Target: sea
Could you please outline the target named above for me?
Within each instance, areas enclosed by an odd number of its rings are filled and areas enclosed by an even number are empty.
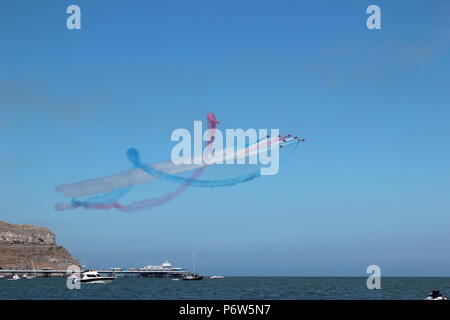
[[[52,300],[90,299],[150,300],[154,299],[165,300],[195,300],[199,299],[230,300],[254,299],[263,300],[313,300],[424,300],[432,289],[438,288],[443,296],[450,297],[450,278],[430,277],[382,277],[381,282],[381,289],[369,290],[366,285],[366,278],[354,277],[227,277],[223,279],[212,279],[206,278],[196,281],[173,280],[169,278],[131,278],[119,277],[111,283],[82,283],[80,289],[68,289],[65,277],[38,277],[34,279],[22,279],[15,281],[9,281],[5,278],[0,279],[0,300],[10,299],[17,300],[25,299]]]

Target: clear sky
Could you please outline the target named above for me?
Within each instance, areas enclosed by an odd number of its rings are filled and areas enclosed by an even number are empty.
[[[175,265],[191,268],[191,248],[196,248],[199,272],[208,274],[247,275],[364,275],[368,264],[379,264],[384,275],[450,275],[450,201],[449,192],[450,170],[450,75],[450,5],[449,1],[232,1],[102,1],[96,0],[2,1],[0,7],[0,190],[1,198],[0,221],[44,225],[56,233],[58,242],[90,267],[139,267],[168,259]],[[304,136],[307,140],[283,166],[278,174],[233,187],[212,189],[192,188],[163,207],[131,213],[79,210],[57,212],[52,208],[64,198],[53,189],[57,185],[115,173],[130,168],[124,152],[131,146],[139,148],[146,162],[169,160],[171,147],[170,134],[175,128],[192,128],[193,120],[202,120],[207,112],[214,112],[224,128],[278,128],[283,132]],[[122,201],[126,202],[160,195],[175,187],[167,181],[141,185]],[[69,31],[66,27],[66,9],[71,3],[81,6],[82,30]],[[366,29],[366,7],[377,3],[382,9],[382,30]],[[206,169],[204,179],[228,178],[245,169],[221,167]]]

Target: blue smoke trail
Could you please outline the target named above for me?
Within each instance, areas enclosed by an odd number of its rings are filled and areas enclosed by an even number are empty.
[[[241,176],[228,179],[218,180],[202,180],[194,179],[168,174],[162,171],[153,168],[147,165],[142,164],[138,150],[134,148],[130,148],[127,152],[126,155],[129,161],[137,168],[141,169],[148,174],[153,176],[159,178],[175,183],[192,186],[213,188],[216,187],[225,187],[247,182],[255,179],[261,176],[260,170]],[[87,207],[91,205],[99,205],[111,203],[116,201],[127,193],[132,190],[133,186],[122,188],[109,192],[92,196],[83,200],[75,198],[72,199],[70,203],[73,208],[80,207]],[[288,159],[298,146],[299,141],[287,143],[287,145],[295,145],[290,151],[280,162],[281,163]]]
[[[136,168],[140,168],[148,174],[158,178],[164,179],[170,182],[198,187],[206,187],[210,188],[230,186],[245,182],[250,181],[261,176],[260,172],[259,170],[245,175],[233,178],[220,180],[202,180],[186,178],[179,176],[168,174],[162,171],[153,168],[147,165],[141,163],[139,154],[138,150],[134,148],[130,148],[127,152],[127,157],[132,163]]]
[[[72,207],[84,206],[84,205],[88,204],[92,205],[99,204],[111,203],[116,201],[122,197],[133,189],[133,186],[131,186],[124,188],[120,188],[109,192],[100,194],[93,196],[87,198],[82,200],[81,199],[73,198],[70,202]]]

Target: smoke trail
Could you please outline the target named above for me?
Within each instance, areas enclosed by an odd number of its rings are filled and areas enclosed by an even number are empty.
[[[144,209],[154,208],[155,207],[160,206],[172,200],[184,192],[189,186],[184,184],[179,186],[173,191],[161,196],[149,199],[134,202],[130,204],[126,205],[122,205],[115,201],[111,203],[103,203],[93,204],[80,201],[72,202],[69,207],[75,209],[73,208],[83,207],[87,209],[103,210],[112,209],[116,209],[123,212],[132,212]],[[191,175],[191,180],[199,177],[206,167],[203,167],[195,171],[193,175]]]
[[[233,178],[220,180],[202,180],[180,177],[182,176],[171,175],[159,170],[157,170],[147,165],[141,163],[138,150],[134,148],[132,148],[127,151],[127,155],[128,159],[132,162],[135,167],[144,170],[148,174],[158,178],[164,179],[170,182],[198,187],[206,187],[210,188],[230,186],[249,181],[254,179],[260,176],[260,170],[241,176]]]
[[[120,198],[131,190],[133,186],[117,189],[111,192],[91,197],[83,201],[76,199],[71,200],[70,204],[58,204],[54,207],[58,210],[73,209],[80,207],[83,207],[87,209],[96,209],[98,210],[114,208],[128,212],[151,207],[159,206],[173,199],[184,192],[188,188],[189,184],[185,184],[180,186],[174,191],[160,197],[143,200],[124,207],[115,201]],[[212,112],[207,115],[208,128],[212,130],[209,131],[209,140],[206,148],[209,151],[214,141],[214,131],[218,122]],[[190,178],[192,181],[199,177],[200,177],[206,167],[204,166],[196,169]]]
[[[121,173],[101,178],[92,179],[81,182],[60,185],[55,188],[57,192],[62,192],[67,197],[83,197],[92,194],[98,194],[117,189],[126,188],[141,183],[148,182],[157,178],[147,174],[146,172],[138,168],[134,168]],[[176,165],[171,162],[164,162],[149,164],[155,169],[171,174],[197,169],[205,166],[207,163],[196,164],[196,157],[194,157],[191,162],[193,164],[184,164]],[[256,147],[261,148],[261,144],[268,144],[275,143],[277,139],[273,138],[269,140],[268,136],[251,144],[246,144],[245,147],[253,146],[250,149],[238,151],[232,155],[237,159],[246,156],[245,152],[255,150]],[[227,154],[230,149],[224,149],[215,154],[215,157],[220,158],[223,154]]]
[[[131,212],[143,209],[153,208],[161,205],[175,198],[184,192],[189,187],[189,183],[195,181],[203,181],[201,180],[196,180],[201,174],[206,167],[202,167],[194,172],[194,174],[176,189],[162,196],[144,200],[133,202],[127,205],[123,205],[115,201],[111,202],[90,202],[89,199],[84,201],[73,199],[71,203],[60,209],[62,210],[67,209],[74,209],[80,207],[88,209],[101,210],[116,209],[123,212]],[[240,183],[248,181],[260,176],[259,171],[258,171],[251,174],[231,179],[221,180],[202,180],[209,183],[216,182],[222,182],[224,187],[233,181]],[[128,158],[135,164],[139,164],[139,155],[135,149],[130,149],[127,153]],[[299,141],[293,141],[287,144],[290,145],[294,144],[294,147],[281,162],[287,160],[294,151],[299,143]],[[245,177],[253,175],[255,176],[251,179],[245,180]],[[116,195],[120,197],[118,192]]]
[[[98,187],[98,182],[104,183],[106,179],[113,177],[115,178],[120,175],[128,180],[128,186],[115,189],[109,192],[96,195],[83,200],[73,198],[70,203],[64,204],[58,204],[54,207],[58,210],[73,209],[80,207],[88,209],[102,210],[115,208],[121,211],[128,212],[159,206],[173,199],[184,192],[189,186],[204,187],[221,187],[230,186],[250,181],[262,175],[259,170],[245,175],[229,179],[217,180],[198,180],[206,167],[204,163],[200,164],[191,176],[187,178],[170,174],[167,172],[176,171],[192,170],[196,166],[188,165],[178,165],[176,166],[172,163],[160,163],[152,166],[141,163],[138,150],[134,148],[130,148],[127,152],[127,159],[136,167],[130,176],[130,171],[117,175],[104,178],[90,180],[83,183],[83,187],[89,188],[93,185]],[[180,185],[177,189],[162,196],[154,198],[134,202],[128,205],[122,205],[116,201],[131,190],[133,185],[140,182],[133,181],[136,175],[136,170],[147,177],[154,178],[160,178]],[[268,139],[268,136],[251,144],[246,144],[243,149],[237,150],[232,156],[237,158],[246,157],[252,154],[261,152],[264,148],[276,147],[282,143],[291,144],[285,139],[289,136]],[[213,113],[207,114],[209,132],[209,139],[206,150],[209,151],[215,138],[214,131],[218,122]],[[214,154],[214,156],[221,155],[227,150],[223,150]],[[63,189],[69,185],[58,186],[58,189]],[[287,140],[294,140],[290,138]]]
[[[250,181],[261,176],[260,170],[255,171],[248,174],[236,177],[227,179],[215,180],[201,180],[189,178],[168,174],[163,171],[155,169],[145,164],[142,164],[140,158],[138,150],[134,148],[130,148],[127,152],[127,158],[136,168],[140,168],[148,174],[155,177],[159,178],[164,179],[170,182],[198,187],[205,187],[210,188],[231,186],[242,183]],[[277,138],[276,141],[279,141],[284,138]],[[245,148],[246,151],[248,148]]]
[[[179,195],[187,189],[187,187],[201,175],[206,167],[206,165],[196,170],[188,180],[187,178],[185,182],[174,191],[162,196],[155,198],[139,201],[126,206],[123,206],[115,201],[131,190],[132,187],[118,189],[112,192],[102,194],[82,200],[74,199],[68,204],[59,204],[56,206],[56,210],[74,209],[79,207],[83,207],[87,209],[94,209],[98,210],[115,208],[124,211],[129,212],[145,208],[149,208],[161,205],[171,200]],[[127,154],[130,161],[135,165],[138,155],[134,153],[133,149],[130,149]],[[257,146],[248,147],[243,151],[253,151],[251,150],[257,148],[262,144],[255,143]],[[280,137],[275,139],[272,139],[266,142],[266,145],[271,145],[272,140],[279,141]],[[243,153],[241,151],[236,153]]]

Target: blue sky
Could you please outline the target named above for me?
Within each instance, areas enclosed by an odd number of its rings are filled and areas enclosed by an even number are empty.
[[[385,275],[449,275],[450,142],[449,137],[450,4],[446,1],[262,1],[63,1],[8,1],[0,5],[0,167],[2,203],[0,220],[46,226],[56,233],[58,242],[91,267],[138,267],[168,258],[173,264],[191,268],[191,248],[196,248],[199,271],[207,274],[252,275],[365,275],[366,266],[377,263]],[[229,188],[211,189],[193,188],[163,207],[127,214],[116,211],[54,211],[53,205],[64,200],[53,188],[60,184],[116,173],[130,167],[124,153],[130,146],[138,147],[147,162],[169,160],[171,147],[170,134],[175,128],[191,128],[194,120],[202,120],[207,112],[214,112],[224,128],[273,128],[307,137],[307,142],[272,176]],[[156,196],[174,188],[169,182],[157,182],[137,187],[123,202]],[[366,7],[377,3],[382,9],[382,30],[369,31],[366,27]],[[82,12],[82,30],[66,30],[66,7],[78,3]],[[231,177],[245,168],[208,168],[203,178],[213,179]]]

